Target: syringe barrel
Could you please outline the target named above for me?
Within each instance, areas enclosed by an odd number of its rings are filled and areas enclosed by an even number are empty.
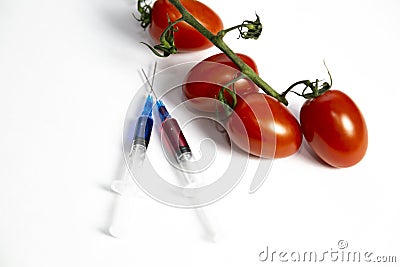
[[[136,169],[142,166],[143,163],[145,158],[146,152],[146,147],[140,144],[133,144],[132,147],[130,155],[129,153],[128,162],[128,168]]]
[[[137,121],[133,139],[133,145],[142,145],[146,147],[146,149],[148,145],[150,140],[153,124],[153,120],[150,116],[142,115],[143,116],[139,116]]]
[[[146,148],[144,145],[138,144],[133,145],[132,143],[132,146],[127,158],[126,159],[126,163],[127,165],[122,176],[117,179],[114,180],[111,184],[111,189],[116,192],[122,195],[126,192],[130,178],[130,174],[129,169],[131,170],[141,168],[145,159]]]
[[[186,187],[192,187],[198,182],[195,175],[197,170],[195,167],[197,167],[194,160],[193,161],[193,156],[191,152],[186,152],[181,155],[177,160],[181,170],[180,170],[182,174],[184,179],[185,179]]]
[[[179,125],[177,121],[173,118],[167,118],[167,119],[163,121],[161,130],[162,138],[163,138],[167,141],[170,148],[175,155],[176,159],[179,160],[182,156],[183,155],[187,153],[191,153],[191,150]]]

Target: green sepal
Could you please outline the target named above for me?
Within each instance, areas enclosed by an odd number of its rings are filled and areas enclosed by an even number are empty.
[[[140,14],[140,18],[137,18],[132,12],[133,17],[138,21],[139,21],[142,28],[146,29],[151,22],[151,17],[152,7],[148,4],[147,4],[145,0],[138,0],[137,7],[137,9]]]

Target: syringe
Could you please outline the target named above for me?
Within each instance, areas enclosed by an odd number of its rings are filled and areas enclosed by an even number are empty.
[[[126,163],[127,165],[124,169],[124,174],[118,179],[114,180],[111,184],[111,189],[121,195],[115,202],[111,224],[109,228],[109,233],[115,237],[121,237],[126,234],[126,233],[129,228],[127,217],[128,211],[124,209],[125,205],[127,202],[125,194],[130,180],[129,168],[140,168],[144,162],[146,150],[150,140],[153,124],[152,109],[154,101],[150,91],[147,97],[141,114],[137,119],[135,126],[133,138]],[[156,68],[156,64],[154,69],[153,78]],[[149,82],[150,88],[152,86]]]
[[[190,168],[193,161],[193,157],[191,149],[176,119],[172,118],[165,106],[162,100],[156,100],[157,108],[160,118],[162,124],[161,127],[161,132],[163,141],[165,141],[172,152],[177,162],[180,166],[183,171],[183,174],[188,187],[195,183],[195,179],[191,176],[192,172],[188,172]]]
[[[172,151],[174,155],[176,160],[181,167],[182,171],[187,187],[190,187],[197,182],[192,176],[192,172],[188,172],[192,163],[193,165],[193,155],[189,145],[176,119],[171,116],[162,101],[158,99],[154,92],[154,89],[152,88],[153,93],[155,97],[158,111],[162,125],[161,127],[162,135],[166,138],[162,138],[167,144]],[[209,217],[203,208],[194,208],[195,211],[208,237],[214,242],[216,238],[216,232],[213,226]]]
[[[119,179],[114,180],[111,184],[111,189],[117,193],[122,194],[126,191],[130,176],[129,172],[129,168],[138,168],[142,165],[145,158],[145,154],[150,140],[153,124],[152,112],[152,108],[154,103],[153,97],[151,96],[152,88],[153,84],[151,85],[145,74],[147,82],[150,87],[150,91],[147,97],[141,114],[138,118],[135,126],[132,144],[127,159],[127,167],[125,170],[124,175]],[[153,73],[153,79],[152,84],[154,82],[154,78],[157,65],[155,62]]]

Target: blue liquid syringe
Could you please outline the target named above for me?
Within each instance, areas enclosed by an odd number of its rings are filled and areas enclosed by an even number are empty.
[[[125,194],[128,188],[129,183],[131,180],[129,170],[131,168],[137,169],[142,167],[146,155],[146,151],[149,144],[153,125],[152,109],[154,102],[150,92],[146,98],[141,114],[138,117],[135,125],[133,137],[129,153],[126,159],[126,164],[123,175],[119,178],[111,182],[111,189],[121,195],[116,200],[114,207],[111,224],[109,228],[109,233],[115,237],[121,237],[125,235],[130,228],[127,216],[129,214],[125,207],[127,202]],[[154,76],[156,69],[156,65],[154,66],[153,81],[154,83]],[[149,82],[150,88],[152,86]]]

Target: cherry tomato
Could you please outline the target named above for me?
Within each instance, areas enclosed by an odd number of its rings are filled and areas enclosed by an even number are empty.
[[[262,93],[252,93],[238,98],[238,102],[232,114],[227,123],[227,128],[230,138],[239,148],[249,153],[260,157],[271,158],[281,158],[289,156],[297,152],[301,145],[302,141],[302,134],[300,126],[298,122],[291,112],[282,104],[274,98]]]
[[[317,97],[306,101],[301,108],[300,115],[301,128],[306,139],[315,153],[325,162],[335,167],[347,167],[352,166],[359,162],[364,156],[366,152],[368,144],[368,136],[366,124],[362,114],[359,109],[349,96],[338,90],[330,90]]]
[[[198,110],[208,112],[215,112],[216,108],[215,101],[208,101],[204,98],[210,98],[215,99],[222,87],[241,75],[238,67],[223,53],[220,53],[205,59],[196,65],[189,71],[184,80],[182,89],[184,94],[190,100],[190,106]],[[251,80],[244,78],[235,81],[234,86],[228,86],[229,89],[234,90],[238,95],[242,95],[253,92],[258,92],[258,88]],[[249,57],[243,54],[236,54],[257,73],[258,73],[257,67],[254,61]],[[224,95],[229,104],[232,102],[232,98],[227,91]]]
[[[168,16],[171,22],[180,19],[181,15],[177,9],[167,0],[157,0],[152,7],[151,20],[149,31],[152,38],[158,43],[160,38],[161,34],[168,25]],[[214,45],[194,28],[185,22],[180,22],[174,27],[178,29],[174,34],[175,45],[179,51],[193,51],[202,50],[210,47]],[[219,16],[210,8],[201,2],[193,0],[181,0],[182,5],[205,27],[214,34],[218,33],[219,31],[223,29],[223,23]]]

